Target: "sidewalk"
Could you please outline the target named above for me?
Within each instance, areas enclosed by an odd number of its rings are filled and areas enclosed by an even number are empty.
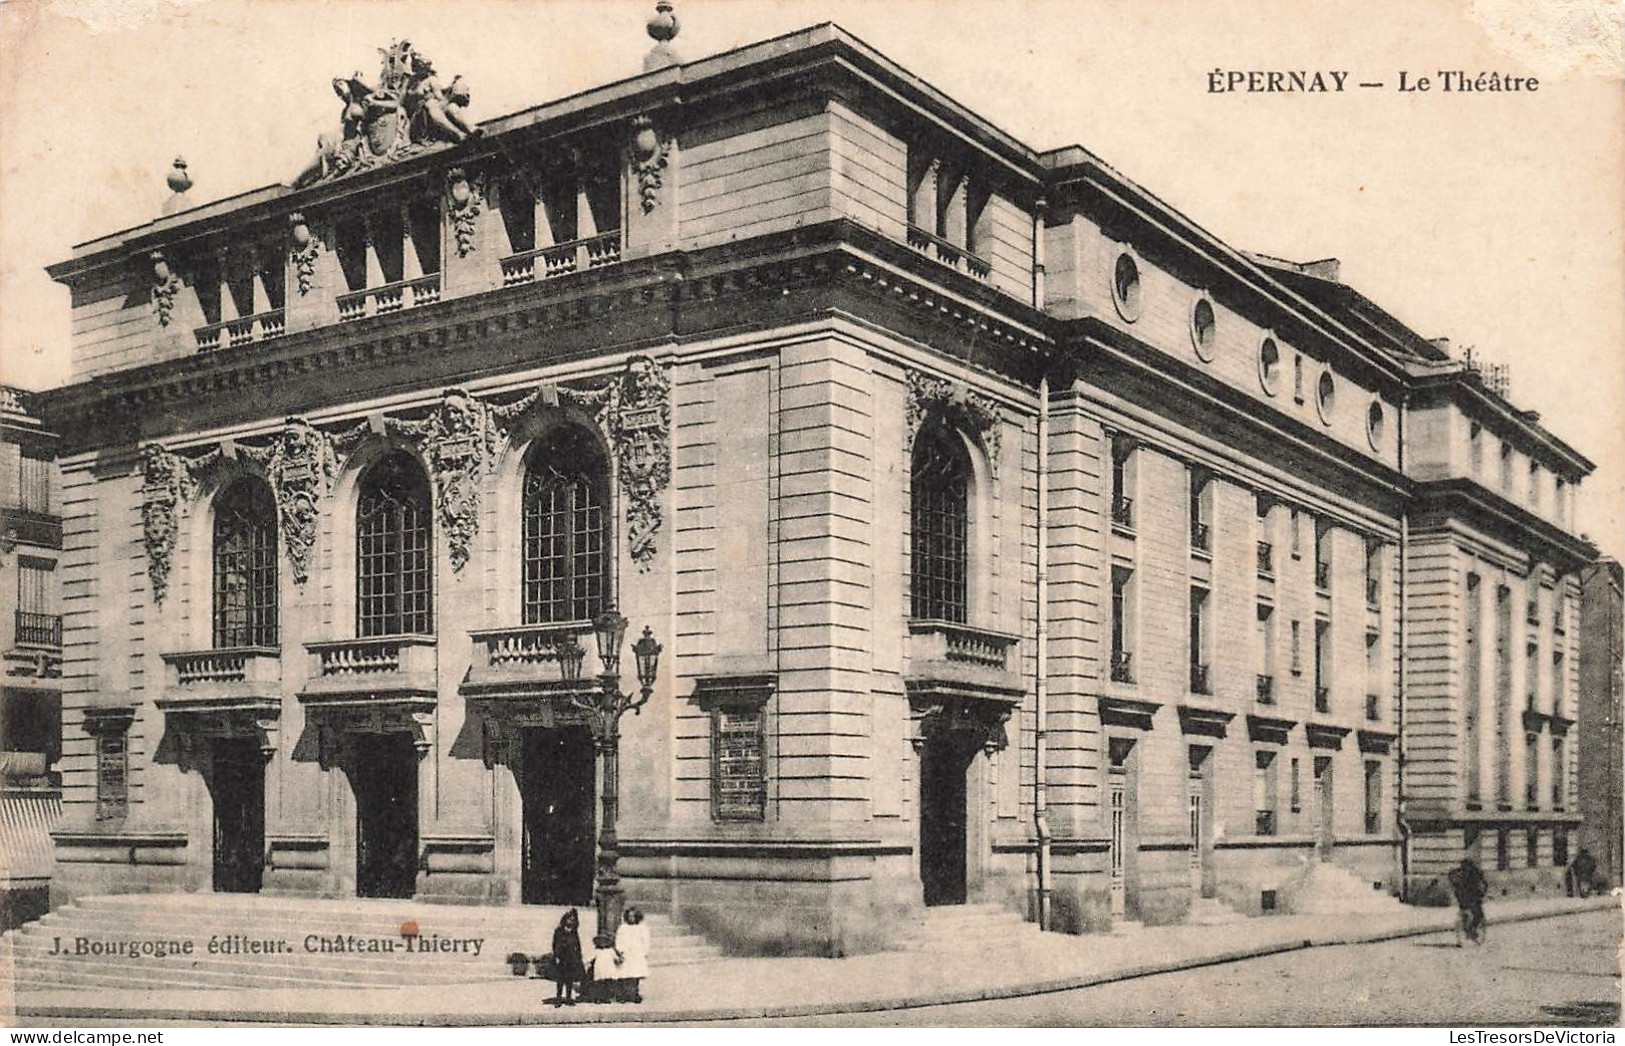
[[[431,989],[356,989],[280,992],[259,990],[119,991],[25,993],[17,998],[16,1018],[31,1023],[117,1017],[134,1025],[161,1024],[168,1020],[294,1024],[466,1026],[739,1020],[889,1010],[1053,992],[1310,947],[1371,942],[1448,930],[1454,925],[1455,909],[1409,908],[1381,917],[1274,916],[1225,925],[1152,927],[1124,936],[1031,935],[1005,949],[978,948],[965,954],[892,952],[841,959],[730,959],[661,969],[644,987],[644,1005],[551,1007],[551,983],[530,979]],[[1491,925],[1620,908],[1618,897],[1585,899],[1549,898],[1494,902],[1486,905]]]

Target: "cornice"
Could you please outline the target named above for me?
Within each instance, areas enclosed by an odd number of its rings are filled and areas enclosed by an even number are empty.
[[[1538,559],[1549,563],[1563,575],[1595,560],[1598,554],[1596,546],[1490,491],[1474,480],[1463,477],[1417,483],[1414,512],[1416,529],[1427,530],[1430,517],[1462,520],[1474,528],[1494,536],[1505,538]]]
[[[1550,459],[1558,459],[1569,467],[1571,477],[1582,478],[1595,470],[1595,464],[1564,441],[1486,388],[1476,373],[1458,365],[1433,372],[1413,371],[1410,377],[1413,409],[1443,400],[1467,406],[1471,416],[1492,416],[1513,429],[1526,444],[1534,444],[1546,452]]]

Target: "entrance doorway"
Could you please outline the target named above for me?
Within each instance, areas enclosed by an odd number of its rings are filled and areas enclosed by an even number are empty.
[[[586,905],[592,902],[595,859],[595,755],[591,733],[586,727],[525,729],[523,736],[522,788],[523,828],[521,897],[523,904]]]
[[[920,749],[920,868],[925,904],[929,906],[965,904],[967,900],[968,801],[967,778],[976,749],[974,743],[950,736],[927,739]]]
[[[1108,767],[1106,777],[1106,794],[1109,838],[1108,866],[1111,914],[1115,920],[1127,918],[1132,856],[1137,845],[1137,826],[1135,820],[1135,792],[1130,779],[1130,758],[1134,748],[1134,740],[1115,736],[1108,741]]]
[[[1316,853],[1320,861],[1331,861],[1334,845],[1334,806],[1332,761],[1330,756],[1317,756],[1314,760],[1314,776],[1317,810]]]
[[[418,756],[410,735],[405,733],[366,734],[355,739],[352,784],[356,802],[357,840],[357,896],[365,897],[410,898],[415,892],[418,857]]]
[[[1209,842],[1207,799],[1207,769],[1211,762],[1211,749],[1204,746],[1191,746],[1189,753],[1190,770],[1187,784],[1190,857],[1189,873],[1192,897],[1204,897],[1204,884]]]
[[[212,741],[212,766],[210,786],[213,804],[213,888],[216,892],[256,893],[261,889],[264,863],[264,796],[265,758],[256,740],[249,738],[217,738]]]

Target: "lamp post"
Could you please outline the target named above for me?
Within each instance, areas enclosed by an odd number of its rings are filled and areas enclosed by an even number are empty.
[[[593,620],[594,636],[603,671],[598,678],[599,689],[596,693],[572,694],[569,701],[586,714],[596,749],[602,759],[601,815],[597,851],[595,886],[598,936],[614,937],[619,924],[624,898],[618,871],[617,809],[618,805],[619,720],[626,710],[638,714],[652,694],[662,647],[645,626],[642,637],[632,646],[640,690],[636,695],[620,692],[620,656],[627,625],[626,617],[609,610]],[[554,649],[563,679],[568,683],[579,682],[585,651],[572,635],[559,640]]]

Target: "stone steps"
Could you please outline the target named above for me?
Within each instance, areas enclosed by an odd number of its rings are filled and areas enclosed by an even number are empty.
[[[1291,910],[1296,914],[1397,914],[1405,911],[1405,906],[1398,900],[1342,868],[1326,862],[1315,862],[1309,869],[1303,882],[1294,895]]]
[[[894,938],[894,950],[917,951],[951,951],[984,948],[1008,944],[1026,936],[1042,936],[1037,926],[1024,920],[1018,913],[991,903],[932,907],[901,926]]]
[[[545,906],[502,907],[455,906],[372,899],[321,900],[249,895],[114,895],[81,898],[0,938],[0,983],[14,983],[19,991],[96,987],[130,989],[193,988],[263,988],[426,985],[484,982],[512,978],[505,956],[516,950],[535,957],[550,950],[553,931],[566,908]],[[649,913],[652,967],[720,959],[720,951],[700,936],[683,931],[663,915]],[[283,943],[282,951],[262,954],[209,953],[209,939],[225,936]],[[132,957],[107,951],[106,945],[158,942],[192,942],[189,955],[169,944],[165,957]],[[479,955],[468,945],[457,951],[422,950],[422,943],[481,938]],[[368,950],[321,951],[322,940],[358,938]],[[590,953],[593,911],[583,907],[584,953]],[[77,954],[77,937],[103,944],[103,954]],[[408,920],[419,926],[410,952],[400,930]],[[69,954],[50,954],[58,937]]]
[[[1230,924],[1247,921],[1248,917],[1232,908],[1218,898],[1195,898],[1185,921],[1189,925],[1213,926]]]

